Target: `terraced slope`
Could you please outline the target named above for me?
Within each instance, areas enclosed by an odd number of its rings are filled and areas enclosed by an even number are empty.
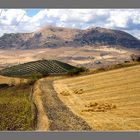
[[[113,70],[96,74],[92,74],[87,76],[79,76],[79,77],[63,79],[54,81],[54,87],[60,99],[76,114],[81,117],[95,130],[140,130],[140,65],[135,66]]]
[[[77,68],[75,67],[70,65],[56,60],[37,60],[39,61],[35,61],[31,62],[18,65],[7,68],[0,71],[0,74],[6,76],[18,76],[16,77],[25,76],[30,76],[33,72],[37,72],[43,75],[56,74],[65,74],[69,72],[71,70]]]

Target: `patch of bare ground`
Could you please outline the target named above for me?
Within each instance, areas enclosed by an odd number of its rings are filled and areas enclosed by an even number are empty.
[[[77,47],[68,47],[62,46],[64,47],[52,48],[37,49],[27,50],[4,50],[0,49],[0,69],[14,65],[20,64],[32,61],[34,61],[42,59],[54,59],[58,60],[77,66],[77,65],[86,66],[89,68],[94,68],[98,67],[98,64],[96,64],[96,61],[100,61],[103,63],[101,64],[109,65],[117,63],[121,63],[126,60],[130,59],[130,55],[133,53],[140,53],[139,51],[136,51],[125,49],[110,48],[106,46],[98,47],[93,46]]]
[[[49,129],[48,126],[49,128],[49,121],[46,115],[45,109],[44,109],[42,101],[42,96],[41,98],[42,94],[40,87],[40,81],[37,81],[34,86],[34,88],[33,92],[34,90],[33,95],[33,101],[37,109],[37,123],[36,130],[41,131],[45,131]]]

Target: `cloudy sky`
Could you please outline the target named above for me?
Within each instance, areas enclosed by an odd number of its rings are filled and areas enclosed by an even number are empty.
[[[4,33],[8,33],[27,32],[31,32],[36,30],[46,25],[51,25],[64,27],[79,28],[83,29],[94,26],[95,27],[102,27],[116,29],[123,30],[130,33],[136,37],[140,38],[140,9],[0,9],[0,36]]]

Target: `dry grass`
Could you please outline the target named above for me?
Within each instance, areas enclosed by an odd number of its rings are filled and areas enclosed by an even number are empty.
[[[45,108],[44,110],[41,94],[40,85],[40,81],[39,81],[35,83],[33,97],[33,101],[35,104],[37,108],[38,113],[37,116],[37,126],[36,130],[41,131],[45,131],[49,129],[48,126],[49,128],[49,123],[48,119],[46,115]]]
[[[23,131],[32,130],[33,122],[33,117],[31,109],[31,103],[29,100],[29,96],[31,92],[31,86],[27,85],[28,84],[24,84],[22,85],[21,85],[3,88],[0,89],[0,131]]]
[[[83,109],[82,112],[105,112],[109,110],[116,109],[116,105],[105,103],[104,103],[90,102],[89,104],[85,105],[85,108],[87,109]]]
[[[14,78],[2,76],[0,74],[0,84],[7,84],[12,85],[10,84],[15,84],[15,85],[27,82],[27,80],[22,78]]]
[[[81,89],[75,89],[73,90],[74,94],[83,94],[84,93],[83,89],[79,88]]]
[[[100,73],[77,77],[64,79],[60,80],[56,80],[54,83],[54,87],[58,94],[60,98],[73,112],[81,117],[88,122],[88,123],[93,129],[98,130],[140,130],[140,65],[136,65],[138,66],[134,66]],[[82,88],[84,92],[81,94],[75,94],[72,89],[80,89]],[[62,91],[68,91],[70,94],[70,96],[63,96],[59,93]]]
[[[123,59],[129,57],[129,55],[137,52],[133,52],[127,49],[118,49],[102,47],[98,47],[98,49],[90,46],[86,46],[84,47],[67,47],[49,48],[42,49],[22,50],[14,50],[16,51],[10,50],[6,50],[0,49],[0,69],[10,65],[15,65],[20,63],[24,63],[32,61],[35,61],[43,58],[46,59],[54,59],[63,61],[73,65],[77,65],[82,64],[84,67],[84,64],[92,63],[95,61],[99,60],[106,61],[113,61],[110,63],[114,63],[114,61],[118,61],[122,60],[120,59],[125,60]],[[99,56],[103,53],[108,53],[108,55],[103,57]],[[74,59],[77,57],[81,57],[84,59]],[[67,38],[69,36],[63,36]],[[91,59],[93,57],[96,59]],[[89,67],[91,67],[90,64],[89,65]],[[72,58],[70,57],[73,56]],[[47,32],[46,34],[48,34]],[[47,56],[46,54],[47,52]]]

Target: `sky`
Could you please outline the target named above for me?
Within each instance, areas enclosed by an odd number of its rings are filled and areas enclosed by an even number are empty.
[[[0,36],[4,34],[5,33],[14,33],[31,32],[35,31],[40,28],[49,25],[61,27],[77,28],[84,29],[94,27],[101,27],[114,29],[126,31],[126,32],[130,33],[136,37],[140,39],[140,9],[0,9]]]

